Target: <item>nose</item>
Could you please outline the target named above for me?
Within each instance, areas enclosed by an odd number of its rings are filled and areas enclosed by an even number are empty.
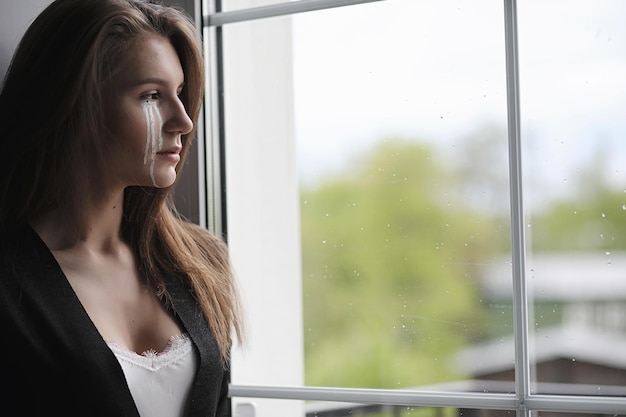
[[[193,128],[193,122],[187,113],[187,112],[182,101],[176,100],[172,106],[172,110],[171,117],[167,121],[164,127],[165,130],[172,133],[178,133],[182,135],[185,135],[191,132]]]

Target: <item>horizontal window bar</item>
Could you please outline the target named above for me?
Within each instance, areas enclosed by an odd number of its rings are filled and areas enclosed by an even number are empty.
[[[301,0],[297,1],[245,9],[214,13],[204,17],[204,26],[220,26],[225,24],[272,17],[326,9],[372,2],[377,1],[385,1],[383,0]]]
[[[230,385],[228,394],[232,397],[261,398],[268,398],[294,400],[303,400],[345,402],[364,404],[378,404],[382,405],[446,407],[505,410],[516,410],[519,404],[515,395],[507,394],[436,392],[393,390],[306,387],[299,388],[293,387],[278,387]]]
[[[626,409],[626,397],[614,397],[592,396],[587,397],[575,396],[564,396],[532,395],[526,399],[524,404],[526,408],[530,410],[559,412],[564,413],[580,413],[599,414],[622,415]]]
[[[229,397],[260,398],[266,398],[290,400],[321,401],[367,404],[425,407],[448,407],[478,409],[544,411],[568,413],[613,414],[622,414],[626,408],[626,397],[592,396],[542,395],[532,395],[520,402],[514,394],[426,391],[363,389],[306,387],[282,387],[229,385]]]

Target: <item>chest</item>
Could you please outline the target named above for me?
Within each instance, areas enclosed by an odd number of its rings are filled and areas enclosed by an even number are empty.
[[[159,352],[163,350],[170,339],[183,333],[183,327],[173,314],[156,295],[147,277],[142,276],[139,272],[132,254],[127,250],[120,256],[81,256],[77,253],[67,252],[54,253],[55,258],[77,298],[93,324],[105,341],[118,343],[132,351],[139,353],[150,350]]]

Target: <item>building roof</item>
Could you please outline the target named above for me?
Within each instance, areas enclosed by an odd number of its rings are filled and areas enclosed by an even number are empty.
[[[569,325],[542,330],[530,336],[530,351],[531,361],[536,364],[551,361],[557,359],[564,359],[605,366],[617,369],[626,369],[626,335],[611,332],[595,330],[589,327]],[[512,336],[474,345],[460,352],[457,356],[455,365],[468,375],[479,376],[513,369],[515,361],[514,356],[514,341]]]
[[[581,301],[626,299],[626,253],[592,252],[567,252],[565,253],[539,253],[528,255],[526,262],[525,276],[528,287],[528,295],[536,300],[546,300]],[[481,283],[485,297],[493,299],[512,299],[512,267],[510,259],[497,261],[486,268]]]

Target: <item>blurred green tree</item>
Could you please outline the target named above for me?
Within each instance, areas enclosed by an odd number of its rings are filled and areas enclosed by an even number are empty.
[[[532,213],[528,219],[531,226],[529,233],[532,250],[538,252],[584,251],[589,252],[599,251],[606,252],[626,250],[626,234],[622,232],[626,229],[626,192],[623,185],[610,180],[606,170],[607,162],[604,148],[599,148],[578,170],[577,175],[569,182],[575,185],[572,192],[557,199],[552,199],[548,204]]]
[[[473,209],[471,205],[450,203],[462,200],[461,192],[469,189],[461,184],[476,177],[469,174],[467,163],[458,169],[440,160],[432,147],[413,140],[388,139],[356,160],[346,172],[325,178],[321,183],[302,189],[302,229],[306,380],[307,385],[395,388],[445,382],[464,377],[450,366],[452,355],[467,343],[484,337],[481,303],[477,281],[480,268],[494,253],[508,248],[508,223],[502,231],[502,220],[492,213]]]

